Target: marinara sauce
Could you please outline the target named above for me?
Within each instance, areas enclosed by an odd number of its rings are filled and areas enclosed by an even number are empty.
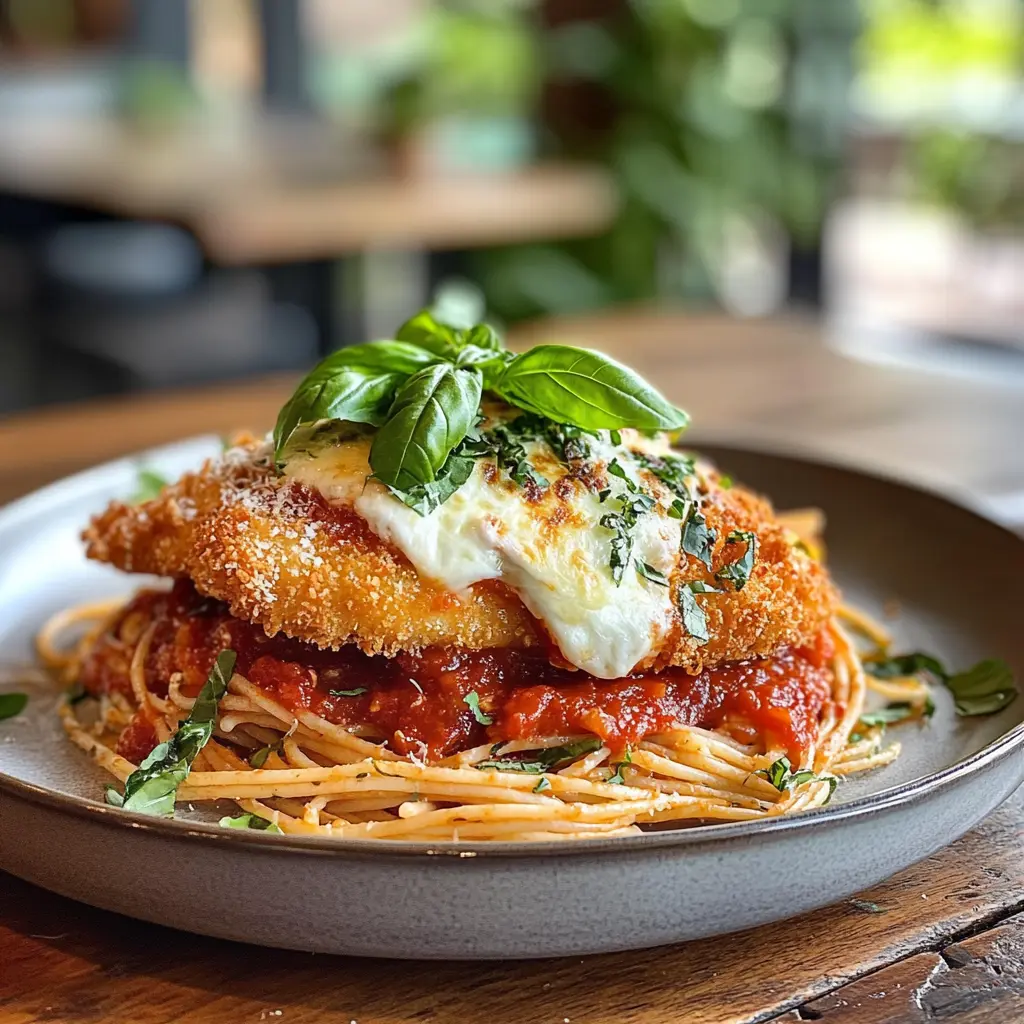
[[[692,676],[678,667],[606,681],[551,666],[543,656],[527,651],[436,648],[389,658],[365,655],[353,646],[330,652],[281,636],[268,638],[260,627],[231,617],[224,604],[200,597],[189,582],[179,582],[170,593],[146,591],[135,597],[83,666],[83,683],[90,692],[129,691],[128,667],[135,644],[152,621],[157,623],[144,669],[148,687],[157,694],[166,693],[169,676],[181,672],[184,692],[198,692],[219,652],[228,647],[237,653],[236,670],[291,711],[308,710],[338,725],[372,725],[396,752],[438,758],[481,743],[592,733],[616,751],[676,725],[723,729],[744,742],[762,741],[766,748],[781,747],[797,760],[813,739],[831,694],[831,641],[824,633],[812,648],[784,649],[771,658],[725,663]],[[118,751],[136,761],[151,750],[152,731],[143,720],[125,729]]]

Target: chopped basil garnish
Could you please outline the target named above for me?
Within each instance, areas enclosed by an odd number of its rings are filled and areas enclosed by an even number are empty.
[[[614,774],[608,778],[607,782],[611,784],[624,784],[625,781],[623,773],[623,768],[627,765],[632,763],[631,749],[627,747],[624,752],[623,759],[614,766],[616,770]]]
[[[263,767],[272,753],[280,755],[284,750],[284,743],[296,730],[299,724],[297,719],[295,719],[289,729],[275,741],[257,750],[251,757],[249,761],[251,767],[258,769]]]
[[[679,498],[674,498],[667,511],[668,516],[685,522],[689,518],[693,505],[692,501]]]
[[[175,798],[179,786],[187,777],[195,758],[211,737],[218,705],[225,692],[234,669],[236,656],[233,650],[224,650],[218,654],[206,682],[196,698],[189,714],[169,741],[158,744],[127,779],[123,795],[111,786],[106,791],[107,802],[124,809],[159,816],[173,816]]]
[[[244,813],[236,817],[226,816],[221,818],[219,822],[220,827],[236,829],[245,829],[257,831],[264,831],[275,834],[283,834],[282,828],[272,822],[254,813]]]
[[[464,445],[465,453],[478,457],[494,457],[498,467],[506,472],[521,487],[529,481],[542,488],[547,486],[548,481],[533,468],[528,459],[528,454],[524,446],[513,434],[515,421],[509,425],[496,427],[482,434],[478,440],[467,440]]]
[[[859,723],[866,727],[883,726],[907,720],[918,716],[929,717],[934,713],[934,703],[929,699],[922,705],[915,705],[908,702],[891,702],[884,707],[863,713],[860,717]]]
[[[504,758],[494,758],[480,762],[475,767],[479,770],[491,770],[540,774],[556,768],[564,763],[574,761],[583,755],[599,749],[602,744],[598,738],[592,737],[555,747],[523,752]],[[492,755],[496,752],[492,747]]]
[[[343,697],[356,697],[364,694],[368,692],[367,687],[357,687],[357,688],[342,690],[331,689],[327,692],[332,696]]]
[[[518,356],[505,350],[492,328],[481,324],[464,330],[444,323],[425,310],[400,328],[395,339],[344,348],[327,357],[305,378],[280,412],[274,432],[276,464],[284,462],[289,442],[300,426],[328,422],[347,422],[378,427],[369,455],[372,473],[419,514],[428,514],[465,483],[472,471],[471,453],[456,454],[476,419],[483,390],[491,391],[534,418],[553,421],[545,427],[550,445],[568,461],[585,458],[590,450],[582,435],[604,429],[617,432],[624,427],[655,430],[680,430],[689,419],[633,372],[599,353],[557,345],[540,346]],[[500,461],[523,481],[535,478],[524,457],[507,444]]]
[[[877,678],[888,679],[914,675],[926,672],[940,680],[951,692],[954,698],[956,713],[963,718],[996,713],[1010,704],[1018,696],[1012,673],[1006,662],[1000,659],[986,659],[966,670],[952,675],[936,657],[919,652],[877,660],[866,660],[863,665],[866,671]]]
[[[533,788],[532,792],[539,793],[547,790],[551,788],[551,784],[547,778],[542,776]]]
[[[689,480],[695,473],[695,462],[691,457],[671,454],[652,456],[642,452],[633,452],[633,457],[638,464],[650,472],[677,495],[689,495]]]
[[[654,500],[644,493],[619,498],[619,510],[603,514],[598,524],[612,532],[611,551],[609,561],[613,580],[617,585],[621,583],[626,566],[630,564],[634,541],[633,532],[641,515],[648,513],[654,506]]]
[[[790,791],[798,787],[812,782],[821,781],[828,782],[829,790],[825,803],[830,801],[838,783],[838,778],[831,775],[819,775],[810,769],[804,769],[793,773],[791,763],[788,757],[782,756],[771,764],[768,768],[755,771],[754,774],[765,778],[780,792]]]
[[[635,564],[638,574],[649,581],[658,585],[667,587],[670,584],[668,578],[661,572],[650,564],[637,559]]]
[[[866,671],[877,678],[887,679],[912,676],[926,671],[943,681],[948,677],[945,667],[933,656],[920,652],[915,652],[877,660],[866,660],[863,665]]]
[[[22,712],[27,705],[28,701],[28,695],[18,692],[5,693],[0,694],[0,720],[11,718],[16,716]]]
[[[480,724],[486,726],[493,724],[493,718],[484,712],[480,707],[480,699],[477,691],[472,691],[463,698],[463,702],[470,708],[476,721]]]
[[[749,580],[756,559],[757,545],[757,537],[752,531],[734,530],[728,534],[726,539],[727,543],[745,543],[746,547],[744,553],[732,563],[727,564],[714,574],[720,582],[728,582],[738,591],[742,589]]]
[[[720,593],[716,588],[700,581],[691,581],[681,585],[677,597],[679,610],[685,630],[701,645],[706,644],[709,640],[705,611],[697,601],[695,595],[706,593]]]
[[[695,506],[691,506],[690,513],[684,522],[681,539],[681,545],[684,552],[700,560],[709,571],[712,566],[712,558],[714,545],[717,534],[707,526],[706,516]]]

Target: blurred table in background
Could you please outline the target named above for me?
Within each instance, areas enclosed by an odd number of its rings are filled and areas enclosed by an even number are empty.
[[[216,1024],[228,1020],[278,1020],[322,1024],[420,1019],[478,1022],[507,1019],[527,1024],[564,1020],[591,1024],[823,1020],[831,1024],[1024,1019],[1021,983],[1024,793],[1018,793],[978,828],[953,845],[862,896],[790,921],[693,944],[588,958],[497,964],[392,963],[265,950],[185,935],[84,907],[0,874],[0,960],[9,970],[0,985],[0,1017],[29,1023],[73,1018],[86,1024],[117,1024],[129,1018],[152,1024]],[[797,450],[886,472],[994,506],[1024,487],[1024,401],[1020,390],[850,362],[823,346],[820,326],[802,318],[739,322],[721,317],[632,311],[527,327],[515,333],[514,345],[555,338],[602,348],[635,366],[694,416],[693,444],[703,440]],[[0,420],[0,449],[6,454],[0,501],[114,456],[194,434],[269,427],[295,379],[280,377],[253,383],[64,407]]]
[[[916,370],[888,368],[851,361],[824,346],[822,325],[815,319],[792,316],[759,321],[739,321],[719,315],[633,310],[528,325],[512,333],[512,346],[555,340],[602,349],[635,367],[692,415],[691,442],[711,441],[786,449],[875,470],[944,491],[1011,521],[1024,522],[1024,391],[1020,384],[962,380]],[[0,420],[0,448],[7,452],[6,471],[0,482],[0,500],[7,500],[44,482],[106,459],[185,436],[210,431],[224,433],[236,428],[269,429],[295,378],[287,377],[193,391],[76,405]]]
[[[121,217],[172,221],[192,232],[211,262],[233,265],[331,259],[371,248],[454,249],[509,242],[593,235],[608,227],[617,205],[616,192],[607,174],[593,167],[556,163],[509,171],[400,174],[326,123],[265,120],[240,129],[158,132],[107,119],[43,120],[17,118],[0,121],[0,191],[89,208]]]

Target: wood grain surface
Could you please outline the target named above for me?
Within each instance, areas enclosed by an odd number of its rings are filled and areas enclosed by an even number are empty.
[[[660,1024],[766,1020],[809,1001],[828,1009],[829,1000],[867,1000],[881,968],[899,962],[937,965],[936,950],[1024,909],[1024,793],[1020,793],[962,840],[858,898],[799,918],[729,936],[660,949],[571,959],[491,963],[390,962],[266,950],[183,934],[77,905],[8,877],[0,885],[0,962],[4,973],[2,1023],[74,1020],[86,1024],[138,1021],[142,1024],[219,1024],[230,1021],[282,1020],[282,1024],[390,1024],[404,1021],[470,1024],[505,1021],[532,1024]],[[1020,961],[1024,948],[1017,928],[998,940],[1004,957]],[[863,1021],[899,1020],[905,992],[892,984],[898,1007]],[[919,987],[933,974],[912,964]]]
[[[820,1020],[844,1024],[890,1021],[1018,1022],[1024,1019],[1024,795],[1023,790],[962,840],[860,897],[794,920],[700,943],[588,958],[499,964],[390,962],[279,952],[186,935],[81,906],[0,874],[0,1024],[73,1021],[83,1024],[218,1024],[237,1021],[278,1021],[305,1024],[428,1022],[542,1024],[646,1024]],[[627,359],[694,414],[702,438],[808,450],[954,490],[993,493],[1024,486],[1021,395],[1013,390],[852,364],[821,347],[819,326],[800,320],[737,324],[721,318],[636,314],[536,327],[518,336],[584,341]],[[291,382],[280,378],[184,395],[149,396],[47,411],[0,421],[0,446],[7,464],[0,481],[0,501],[108,457],[193,434],[269,425]],[[111,865],[111,871],[146,870],[142,865]]]
[[[592,235],[608,228],[618,205],[617,191],[606,172],[597,167],[555,162],[509,171],[391,174],[383,166],[346,167],[345,139],[326,143],[322,125],[295,130],[287,137],[257,127],[226,144],[222,137],[206,132],[143,133],[112,119],[25,118],[0,119],[0,189],[11,193],[93,208],[120,216],[178,222],[193,233],[211,261],[230,265],[330,258],[374,248],[393,247],[434,250],[533,240],[546,240]],[[304,167],[303,153],[319,153]]]

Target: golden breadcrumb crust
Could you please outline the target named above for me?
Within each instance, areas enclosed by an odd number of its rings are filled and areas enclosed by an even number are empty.
[[[275,473],[267,448],[252,439],[166,488],[158,498],[135,507],[114,501],[84,532],[89,557],[128,571],[191,579],[200,593],[227,603],[233,615],[262,625],[269,636],[281,632],[324,648],[354,643],[367,652],[388,654],[431,646],[480,648],[544,644],[544,631],[511,590],[496,582],[481,583],[459,596],[420,576],[404,556],[380,540],[352,510],[329,507],[318,494]],[[796,545],[765,500],[740,487],[723,488],[711,473],[703,506],[709,526],[717,532],[713,571],[744,552],[743,544],[725,542],[731,530],[750,530],[758,534],[758,556],[749,581],[741,591],[701,597],[711,639],[703,647],[685,632],[679,619],[659,652],[643,667],[679,665],[698,672],[702,665],[773,654],[782,646],[810,644],[836,609],[837,595],[823,567]],[[722,587],[698,560],[685,555],[671,583],[699,580]]]

